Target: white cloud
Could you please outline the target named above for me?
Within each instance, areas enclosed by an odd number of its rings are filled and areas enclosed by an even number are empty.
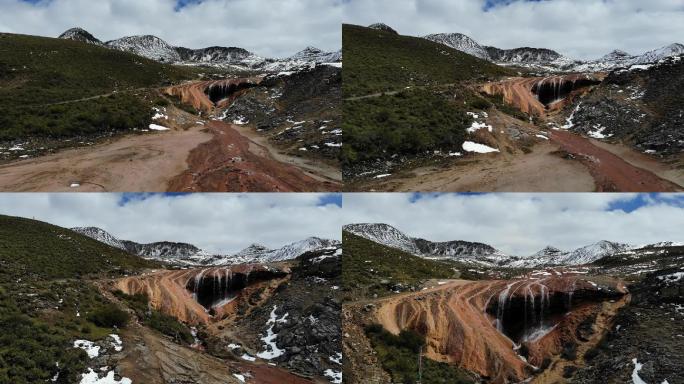
[[[325,50],[338,50],[341,45],[341,28],[342,7],[339,0],[205,0],[200,3],[189,5],[175,12],[176,0],[43,0],[35,5],[19,0],[0,0],[0,31],[56,37],[68,28],[79,26],[87,30],[101,40],[109,40],[131,35],[152,34],[166,40],[169,44],[191,48],[201,48],[215,45],[224,46],[238,46],[267,57],[287,57],[311,44]]]
[[[62,194],[33,193],[19,194],[2,193],[0,197],[0,214],[33,218],[64,227],[85,226],[99,227],[122,239],[140,242],[170,241],[191,243],[211,251],[227,253],[235,252],[253,243],[259,243],[272,247],[277,247],[312,236],[337,239],[341,237],[340,207],[333,205],[319,206],[320,194],[297,193],[290,194],[191,194],[172,197],[157,195],[147,195],[145,199],[136,198],[121,206],[122,195],[105,193],[87,194],[82,193]]]
[[[633,201],[638,196],[633,194],[579,194],[541,194],[429,195],[412,203],[410,194],[345,194],[343,215],[345,223],[380,222],[392,225],[412,236],[437,241],[461,240],[483,242],[515,255],[529,255],[548,245],[569,250],[602,240],[641,244],[663,241],[684,241],[681,230],[684,226],[684,196],[662,195],[655,197],[642,197],[643,205],[630,213],[619,210],[608,210],[616,203]]]
[[[553,49],[569,57],[581,59],[597,58],[615,49],[620,49],[637,54],[676,42],[684,37],[684,3],[680,0],[551,0],[538,2],[516,1],[507,6],[499,6],[484,12],[484,0],[353,0],[345,7],[344,22],[365,25],[380,21],[392,26],[402,34],[420,36],[432,33],[457,32],[469,35],[481,44],[505,48],[528,46]]]

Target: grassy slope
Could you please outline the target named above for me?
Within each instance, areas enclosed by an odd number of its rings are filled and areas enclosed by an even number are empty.
[[[416,37],[403,36],[359,26],[344,24],[343,29],[343,53],[345,62],[343,69],[343,84],[345,97],[358,96],[390,90],[395,90],[410,86],[415,86],[456,83],[476,79],[483,79],[510,74],[509,70],[440,44]]]
[[[376,294],[381,297],[392,293],[391,286],[395,284],[401,284],[405,286],[416,286],[422,281],[430,279],[451,278],[458,277],[459,273],[453,269],[454,264],[421,258],[396,249],[390,248],[344,231],[343,236],[344,260],[342,266],[343,289],[346,295],[355,299],[371,297]],[[381,283],[384,279],[388,283]]]
[[[80,42],[42,37],[10,34],[0,34],[0,139],[20,138],[28,134],[57,136],[101,130],[109,128],[122,129],[125,123],[134,124],[151,113],[149,106],[127,91],[141,88],[156,87],[169,82],[191,77],[192,73],[187,69],[161,64],[135,55]],[[110,98],[49,107],[44,104],[80,99],[109,93],[116,90],[120,93]]]
[[[98,321],[93,315],[114,312],[118,309],[100,295],[98,289],[86,280],[85,276],[121,275],[146,267],[155,267],[159,265],[128,254],[66,229],[33,220],[4,216],[0,216],[0,327],[3,331],[0,335],[0,383],[12,383],[16,384],[46,382],[57,373],[56,361],[60,363],[58,384],[78,382],[89,358],[82,350],[71,348],[75,339],[97,340],[111,333],[112,329]]]
[[[376,159],[388,159],[394,155],[416,156],[437,150],[448,151],[458,151],[465,138],[465,129],[470,126],[471,119],[464,112],[488,107],[490,104],[468,88],[465,83],[512,74],[509,70],[448,47],[421,38],[397,35],[387,32],[351,25],[343,25],[343,46],[345,61],[343,72],[343,92],[346,97],[368,95],[388,91],[402,91],[398,94],[358,100],[345,100],[343,107],[344,120],[343,127],[344,134],[343,163],[348,166]]]

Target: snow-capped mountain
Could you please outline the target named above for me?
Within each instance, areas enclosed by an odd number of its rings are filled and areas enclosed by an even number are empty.
[[[76,27],[77,28],[72,28],[68,30],[61,34],[58,38],[63,39],[78,41],[98,45],[102,45],[102,42],[84,29]]]
[[[104,44],[110,48],[133,53],[156,61],[169,62],[177,62],[181,60],[180,55],[175,48],[163,40],[155,36],[149,35],[144,35],[140,36],[131,36],[109,41]]]
[[[109,41],[103,44],[84,29],[74,28],[62,34],[60,38],[75,40],[94,44],[103,45],[108,48],[133,53],[157,61],[185,65],[206,65],[243,70],[254,70],[270,72],[295,71],[306,69],[319,64],[327,64],[340,63],[342,59],[341,50],[336,52],[326,52],[313,47],[309,47],[291,57],[279,59],[262,57],[242,48],[236,47],[224,47],[216,46],[199,49],[191,49],[183,47],[176,47],[153,35],[131,36]]]
[[[342,61],[342,51],[332,52],[326,52],[314,47],[309,46],[303,50],[297,53],[289,58],[291,60],[296,60],[308,62],[314,62],[319,64],[330,63],[336,63]]]
[[[71,230],[87,236],[111,246],[141,257],[175,264],[188,265],[225,265],[247,263],[267,263],[294,259],[305,253],[313,251],[341,249],[341,242],[337,240],[322,239],[317,237],[312,237],[286,245],[277,249],[271,249],[263,245],[253,244],[233,255],[214,255],[191,244],[164,241],[144,244],[126,240],[122,240],[99,228],[93,227],[78,227]]]
[[[398,32],[386,24],[382,23],[376,23],[369,25],[368,28],[379,30],[392,33],[394,34],[398,34]]]
[[[126,246],[124,242],[102,229],[95,227],[75,227],[70,229],[71,230],[106,244],[112,247],[117,248],[122,250],[126,250]]]
[[[609,71],[619,68],[627,68],[634,65],[640,65],[656,63],[664,59],[684,54],[684,45],[676,43],[635,56],[620,50],[616,50],[598,59],[582,61],[566,57],[551,49],[525,47],[510,49],[502,49],[490,46],[483,46],[469,36],[458,33],[442,33],[425,36],[424,38],[458,50],[482,59],[488,60],[503,66],[518,66],[536,70],[552,72],[594,72]]]
[[[661,60],[669,57],[678,56],[684,53],[684,45],[677,43],[675,43],[670,45],[657,49],[647,52],[635,58],[630,64],[633,65],[646,64],[651,63],[655,63]]]
[[[243,62],[247,60],[263,60],[263,58],[259,58],[253,53],[242,48],[234,47],[221,47],[215,46],[201,49],[192,49],[181,47],[177,47],[174,49],[178,52],[181,61],[186,61],[202,63],[234,63]]]
[[[638,254],[651,252],[652,249],[684,246],[684,243],[664,242],[639,246],[607,241],[600,241],[568,252],[552,246],[548,246],[532,255],[526,256],[510,256],[487,244],[475,242],[462,241],[434,242],[423,239],[410,237],[399,230],[387,224],[351,224],[343,226],[343,230],[377,243],[422,257],[432,259],[445,259],[482,265],[509,268],[533,268],[543,266],[563,266],[589,264],[606,257],[623,254],[628,251]]]
[[[422,253],[416,244],[414,239],[410,237],[391,225],[380,223],[362,223],[358,224],[351,224],[343,226],[343,230],[383,245],[401,250],[413,254],[418,255]]]
[[[529,63],[540,64],[551,63],[563,58],[563,56],[557,52],[553,50],[542,48],[537,48],[525,47],[510,49],[501,49],[494,47],[485,47],[487,53],[490,60],[498,63],[519,64]]]
[[[616,243],[605,240],[579,248],[571,252],[560,259],[559,264],[566,265],[571,265],[588,264],[604,257],[631,249],[633,247],[627,244]]]
[[[469,54],[476,57],[486,60],[491,60],[490,56],[486,49],[480,45],[474,40],[468,36],[460,33],[440,33],[438,34],[432,34],[423,37],[426,39],[438,43]]]
[[[380,223],[346,224],[343,230],[383,245],[422,257],[434,259],[445,259],[489,265],[499,264],[508,260],[507,256],[495,248],[483,243],[461,241],[435,242],[423,239],[410,237],[391,225]]]

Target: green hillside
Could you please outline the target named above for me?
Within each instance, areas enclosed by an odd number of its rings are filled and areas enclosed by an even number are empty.
[[[345,231],[343,237],[344,258],[342,268],[343,287],[346,296],[355,300],[375,296],[385,296],[392,293],[395,286],[399,284],[406,288],[418,286],[422,281],[433,279],[457,278],[460,274],[453,263],[443,262],[425,259],[408,253],[373,242]]]
[[[345,62],[343,69],[343,86],[345,97],[360,96],[378,92],[401,89],[407,86],[419,86],[457,83],[468,80],[479,80],[512,74],[509,70],[440,44],[416,37],[396,35],[391,33],[359,26],[344,24],[343,29],[343,54]]]
[[[80,374],[84,372],[88,358],[84,351],[72,347],[75,339],[99,340],[127,324],[128,315],[102,296],[90,278],[120,276],[148,267],[159,267],[156,263],[149,262],[98,242],[67,229],[33,220],[0,215],[0,330],[0,383],[26,384],[50,381],[59,372],[57,383],[70,384],[80,381]]]
[[[151,117],[149,100],[144,102],[141,89],[155,87],[192,77],[192,72],[184,68],[161,64],[135,55],[81,42],[50,38],[2,33],[0,37],[0,140],[20,139],[30,135],[43,136],[65,136],[140,127]],[[53,104],[114,93],[108,97],[57,105]]]

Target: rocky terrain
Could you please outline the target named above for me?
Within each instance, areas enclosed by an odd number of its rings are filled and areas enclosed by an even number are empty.
[[[191,49],[183,47],[176,47],[155,36],[150,35],[134,36],[129,36],[109,41],[103,43],[88,32],[80,28],[73,28],[64,32],[59,38],[91,43],[118,50],[130,52],[157,61],[185,65],[202,65],[235,70],[252,70],[269,72],[288,71],[296,70],[313,64],[338,63],[342,61],[341,52],[326,52],[314,47],[308,47],[288,58],[274,59],[261,57],[242,48],[234,47],[211,47],[199,49]]]
[[[599,87],[576,104],[572,118],[571,130],[599,139],[628,142],[642,152],[661,157],[681,154],[684,150],[684,138],[679,131],[671,127],[681,126],[683,113],[681,94],[677,90],[684,80],[684,56],[676,56],[653,64],[634,66],[629,69],[617,70],[610,73]]]
[[[418,370],[416,360],[419,353],[423,356],[423,383],[440,383],[445,376],[458,383],[570,383],[679,382],[678,372],[682,369],[681,354],[676,346],[681,343],[682,291],[684,248],[679,243],[665,242],[641,246],[602,242],[570,252],[550,246],[525,259],[531,261],[526,268],[507,264],[483,266],[457,263],[442,264],[430,274],[411,257],[392,247],[412,239],[389,226],[364,224],[345,227],[360,236],[384,243],[364,243],[347,236],[344,241],[349,241],[348,264],[342,268],[345,275],[363,281],[374,275],[387,281],[375,283],[387,287],[385,293],[368,296],[365,292],[382,292],[353,290],[355,296],[345,296],[343,330],[351,336],[343,343],[349,368],[345,367],[346,378],[355,384],[372,377],[374,382],[385,383],[401,381],[414,376]],[[390,275],[385,273],[392,253],[406,269],[394,269]],[[437,272],[453,269],[456,276],[451,278]],[[419,282],[403,286],[398,281],[411,281],[414,276]],[[428,258],[419,254],[418,258],[434,263],[444,262]],[[555,266],[538,264],[554,260]],[[359,268],[369,270],[361,275]]]
[[[143,244],[126,240],[121,240],[102,229],[94,227],[77,227],[72,230],[108,245],[144,258],[181,266],[210,266],[240,264],[277,262],[295,259],[308,252],[328,250],[340,250],[341,245],[339,241],[312,237],[286,245],[280,248],[272,249],[255,243],[232,255],[217,255],[199,248],[192,244],[171,242],[166,241]]]

